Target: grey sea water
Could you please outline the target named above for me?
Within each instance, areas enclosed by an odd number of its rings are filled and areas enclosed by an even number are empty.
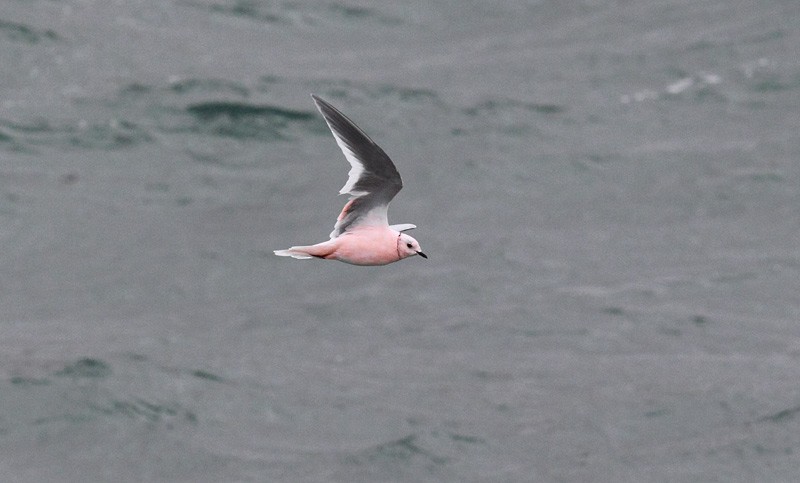
[[[422,481],[798,481],[800,467],[800,4],[796,0],[415,2],[203,0],[155,1],[7,0],[0,4],[0,477],[4,482],[187,481],[417,482]],[[325,240],[345,199],[335,195],[346,179],[347,164],[308,95],[313,91],[330,101],[365,129],[393,158],[406,184],[389,211],[392,223],[416,223],[415,236],[429,256],[378,268],[277,258],[271,250]]]

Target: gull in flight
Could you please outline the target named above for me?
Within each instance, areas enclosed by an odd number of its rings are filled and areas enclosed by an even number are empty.
[[[337,219],[329,240],[310,246],[294,246],[285,250],[274,250],[275,255],[304,259],[318,258],[336,260],[355,265],[385,265],[415,255],[427,258],[414,238],[403,232],[415,228],[413,224],[388,225],[388,204],[402,188],[401,177],[388,155],[348,118],[326,101],[312,93],[313,101],[323,116],[335,139],[351,166],[348,179],[339,194],[349,194],[349,199]]]

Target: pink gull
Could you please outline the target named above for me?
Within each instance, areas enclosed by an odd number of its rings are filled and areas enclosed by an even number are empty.
[[[361,129],[334,107],[313,93],[312,98],[323,116],[335,139],[351,166],[348,180],[339,193],[351,195],[338,218],[328,241],[309,246],[294,246],[285,250],[274,250],[275,255],[304,259],[316,258],[340,261],[355,265],[386,265],[417,254],[427,259],[416,239],[403,232],[417,227],[412,224],[388,225],[388,204],[403,187],[401,178],[395,166],[386,153],[365,134]]]

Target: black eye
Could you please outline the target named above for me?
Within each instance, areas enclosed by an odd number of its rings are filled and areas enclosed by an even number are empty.
[[[408,243],[407,246],[408,248],[412,248],[412,244],[410,243]]]

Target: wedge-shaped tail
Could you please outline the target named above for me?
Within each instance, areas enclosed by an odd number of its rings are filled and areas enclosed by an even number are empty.
[[[310,259],[314,257],[306,253],[300,251],[296,251],[292,249],[286,249],[284,250],[274,250],[274,254],[278,256],[291,257],[297,259]]]
[[[285,250],[275,250],[274,253],[279,256],[285,256],[297,259],[326,258],[330,257],[336,248],[336,244],[332,240],[309,246],[293,246]]]

